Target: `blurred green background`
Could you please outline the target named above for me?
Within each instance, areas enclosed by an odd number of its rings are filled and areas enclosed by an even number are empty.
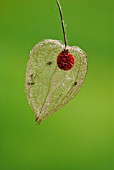
[[[12,0],[0,0],[0,139],[0,170],[70,170],[114,170],[114,89],[114,36],[114,0],[60,0],[63,11],[65,22],[67,25],[66,29],[69,46],[76,45],[85,50],[88,56],[88,72],[85,83],[76,98],[53,115],[42,122],[40,126],[37,126],[26,97],[24,84],[26,65],[31,48],[38,42],[44,39],[56,39],[63,40],[63,37],[58,9],[55,0],[22,0],[18,1]]]

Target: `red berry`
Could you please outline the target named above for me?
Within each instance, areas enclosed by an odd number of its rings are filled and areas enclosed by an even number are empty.
[[[71,53],[67,50],[63,50],[65,51],[62,51],[59,55],[57,59],[57,63],[58,67],[62,70],[69,70],[73,67],[74,63],[74,58],[72,54],[69,54]]]

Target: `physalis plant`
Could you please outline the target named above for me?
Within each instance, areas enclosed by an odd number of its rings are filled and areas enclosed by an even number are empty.
[[[67,45],[65,28],[64,25],[64,21],[62,16],[62,12],[60,4],[58,0],[56,0],[59,10],[61,19],[62,27],[64,38],[64,43],[58,40],[47,39],[36,44],[32,50],[31,50],[29,59],[27,63],[26,74],[25,82],[27,97],[30,104],[34,113],[36,121],[40,124],[43,119],[57,111],[57,110],[61,108],[72,99],[74,98],[79,91],[84,81],[87,71],[87,58],[86,54],[83,50],[76,46],[71,47]]]

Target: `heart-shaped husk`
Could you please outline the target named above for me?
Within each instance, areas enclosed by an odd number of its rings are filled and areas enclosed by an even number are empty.
[[[75,62],[73,67],[71,70],[67,71],[61,70],[57,65],[57,58],[59,54],[63,49],[64,48],[64,44],[57,40],[45,40],[35,45],[35,47],[31,50],[29,59],[27,64],[26,73],[25,84],[27,96],[29,102],[35,115],[36,121],[39,123],[45,118],[55,112],[76,96],[76,95],[80,89],[85,78],[87,70],[87,57],[84,51],[80,49],[80,48],[76,46],[71,47],[67,46],[69,51],[74,57]]]

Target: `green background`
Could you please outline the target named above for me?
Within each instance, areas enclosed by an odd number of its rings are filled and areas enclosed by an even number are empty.
[[[88,74],[81,90],[74,100],[65,106],[60,110],[42,122],[40,126],[36,125],[33,114],[26,97],[24,84],[26,65],[31,48],[38,42],[44,39],[56,39],[63,40],[60,19],[58,9],[55,0],[22,0],[18,1],[12,0],[0,0],[0,139],[0,169],[3,170],[72,170],[114,170],[114,89],[114,35],[114,0],[60,0],[62,6],[66,27],[68,43],[71,46],[76,45],[82,48],[88,54]]]

